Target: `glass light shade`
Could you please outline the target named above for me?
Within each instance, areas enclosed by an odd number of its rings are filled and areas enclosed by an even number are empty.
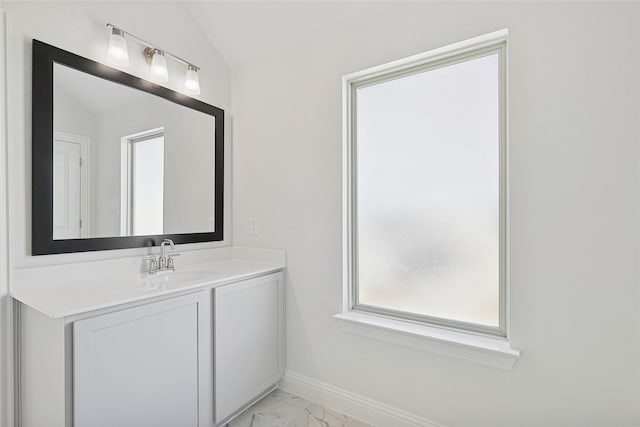
[[[123,31],[116,28],[112,28],[112,32],[110,36],[109,45],[107,54],[109,62],[117,66],[122,67],[126,67],[130,65],[127,46]]]
[[[150,75],[151,79],[157,82],[161,83],[165,83],[169,81],[168,75],[167,62],[163,51],[156,49],[153,55],[150,68]]]
[[[200,94],[200,86],[199,81],[198,70],[196,66],[189,65],[186,73],[185,82],[185,92],[196,95]]]

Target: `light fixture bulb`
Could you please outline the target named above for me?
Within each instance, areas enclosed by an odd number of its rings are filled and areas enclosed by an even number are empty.
[[[185,92],[195,95],[200,95],[200,88],[198,72],[198,68],[192,65],[188,65],[185,80]]]
[[[121,30],[112,26],[107,55],[109,62],[120,67],[126,67],[130,65],[127,46],[125,36],[124,38],[125,33]]]
[[[157,82],[162,83],[166,83],[169,79],[168,75],[167,62],[163,51],[155,48],[153,55],[150,67],[150,75],[151,79]]]

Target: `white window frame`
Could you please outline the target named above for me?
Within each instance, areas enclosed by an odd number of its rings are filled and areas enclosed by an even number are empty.
[[[508,31],[506,29],[347,75],[343,77],[343,312],[335,316],[343,330],[451,355],[464,359],[476,360],[480,350],[484,364],[510,369],[518,358],[519,351],[511,349],[508,339],[509,310],[508,295],[508,198],[507,125],[507,41]],[[357,264],[357,137],[356,133],[357,89],[489,55],[500,53],[499,72],[500,127],[499,216],[500,231],[499,268],[499,327],[494,327],[407,313],[381,308],[357,304],[358,269]],[[453,343],[457,349],[464,348],[462,353],[446,346],[443,351],[442,343]],[[424,344],[424,337],[429,342]]]
[[[120,232],[121,236],[129,236],[133,235],[132,183],[132,144],[150,139],[165,134],[165,127],[156,128],[125,136],[121,138],[121,164],[120,171],[121,175],[120,184],[120,194],[121,198],[120,203]]]

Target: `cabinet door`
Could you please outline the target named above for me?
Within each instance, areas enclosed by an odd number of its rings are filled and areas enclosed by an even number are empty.
[[[216,424],[220,424],[277,382],[282,377],[284,370],[284,286],[282,272],[220,287],[214,289],[214,327],[215,333],[214,352],[215,404]]]
[[[208,292],[200,292],[74,322],[74,427],[192,427],[210,425],[211,407],[211,358],[210,297]]]

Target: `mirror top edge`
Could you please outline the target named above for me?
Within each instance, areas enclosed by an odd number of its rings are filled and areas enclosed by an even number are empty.
[[[218,107],[156,83],[113,67],[104,63],[98,62],[34,38],[32,38],[34,62],[36,58],[45,59],[52,65],[57,64],[116,83],[131,87],[212,116],[218,119],[224,119],[224,110]]]

